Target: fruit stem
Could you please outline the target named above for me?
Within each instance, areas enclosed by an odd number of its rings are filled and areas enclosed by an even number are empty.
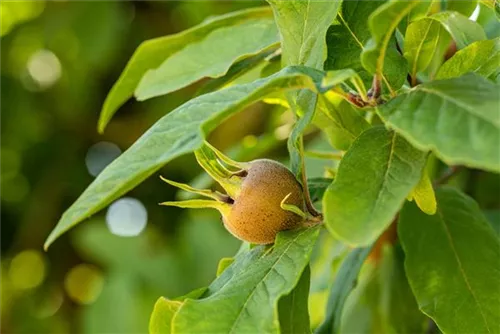
[[[321,213],[315,209],[311,199],[308,187],[307,178],[305,167],[304,150],[303,144],[303,140],[302,135],[299,140],[299,149],[300,151],[302,172],[301,174],[303,191],[304,195],[305,202],[307,209],[312,216],[316,217],[321,215]]]
[[[310,227],[318,225],[323,223],[323,217],[321,214],[320,216],[314,217],[310,217],[306,220],[304,221],[303,226],[308,227]]]

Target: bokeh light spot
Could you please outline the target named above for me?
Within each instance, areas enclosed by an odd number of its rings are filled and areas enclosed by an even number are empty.
[[[284,125],[277,127],[274,132],[275,137],[279,140],[283,140],[287,138],[290,135],[291,129],[292,128],[290,124],[284,124]]]
[[[106,222],[109,229],[114,235],[129,237],[138,235],[145,229],[147,222],[147,211],[143,204],[138,200],[134,198],[123,198],[114,202],[109,208],[106,215]]]
[[[56,55],[52,52],[48,50],[42,49],[37,51],[32,55],[28,61],[27,68],[28,72],[34,81],[43,89],[49,88],[59,80],[62,71],[60,62]]]
[[[104,281],[103,275],[99,269],[92,265],[86,264],[81,264],[72,268],[67,274],[64,281],[65,290],[69,297],[74,301],[80,304],[91,304],[97,299],[101,292],[103,287]]]
[[[99,142],[89,148],[85,159],[85,163],[89,172],[92,176],[96,176],[110,163],[121,154],[120,148],[116,145],[112,143],[108,142]]]
[[[257,137],[253,135],[248,135],[244,137],[242,141],[243,142],[243,146],[249,148],[253,147],[257,145],[258,141]]]
[[[45,275],[45,264],[41,252],[34,250],[26,250],[17,254],[11,261],[8,274],[13,288],[20,290],[24,290],[34,288],[38,286],[43,282]]]

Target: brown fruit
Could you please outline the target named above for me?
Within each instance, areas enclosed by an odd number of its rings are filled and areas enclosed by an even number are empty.
[[[223,216],[224,225],[235,237],[248,242],[258,244],[268,244],[273,243],[278,232],[296,227],[302,222],[303,218],[292,212],[282,209],[280,205],[283,199],[290,194],[285,204],[292,204],[304,211],[304,201],[302,188],[294,176],[286,167],[279,163],[268,159],[253,160],[243,173],[241,187],[238,195],[234,200],[228,213]]]

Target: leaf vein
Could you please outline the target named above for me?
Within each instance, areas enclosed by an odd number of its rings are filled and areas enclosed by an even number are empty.
[[[246,306],[260,285],[263,284],[268,276],[273,270],[277,272],[275,268],[277,264],[284,256],[288,256],[287,252],[293,244],[297,243],[297,239],[302,235],[308,231],[307,229],[295,236],[294,240],[291,240],[286,248],[283,252],[276,260],[259,283],[253,287],[250,294],[240,309],[234,322],[228,334],[233,334],[236,325],[243,312],[246,308]]]
[[[438,213],[441,221],[443,225],[445,233],[449,242],[451,248],[454,256],[456,260],[460,271],[467,287],[478,308],[482,318],[485,324],[488,333],[492,333],[490,329],[482,308],[474,292],[473,291],[466,273],[462,263],[459,257],[448,226],[442,212],[438,209]]]

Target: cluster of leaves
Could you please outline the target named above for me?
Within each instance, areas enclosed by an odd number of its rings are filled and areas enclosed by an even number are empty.
[[[500,272],[497,265],[500,258],[500,240],[473,199],[454,188],[432,184],[429,167],[439,159],[447,164],[500,173],[500,121],[499,108],[500,38],[489,38],[482,25],[467,18],[477,6],[493,16],[494,34],[499,32],[493,1],[359,1],[269,0],[270,7],[247,10],[210,19],[197,26],[178,34],[147,41],[139,47],[105,101],[98,127],[102,131],[120,105],[134,95],[139,101],[166,94],[206,77],[212,78],[199,95],[162,118],[133,145],[104,170],[62,217],[47,241],[46,247],[65,231],[107,206],[174,158],[201,148],[206,136],[225,119],[254,102],[267,99],[289,107],[297,117],[288,140],[291,168],[300,181],[304,173],[302,132],[311,124],[322,130],[335,150],[344,151],[333,179],[317,179],[310,183],[311,196],[322,203],[326,236],[321,226],[279,233],[274,246],[243,246],[234,258],[221,260],[217,278],[210,286],[173,300],[160,298],[154,308],[149,330],[153,333],[188,332],[199,333],[308,333],[312,326],[319,333],[346,332],[424,332],[434,322],[443,333],[466,333],[499,332],[500,324]],[[318,291],[329,296],[321,317],[308,313],[308,300],[318,295]],[[257,68],[262,78],[245,84],[231,84],[234,80]],[[363,307],[378,315],[368,324],[358,320]],[[333,244],[328,255],[313,253],[315,244]],[[364,294],[375,294],[378,304],[365,300]],[[276,66],[276,57],[281,57],[281,67]],[[358,280],[363,282],[353,291]]]

